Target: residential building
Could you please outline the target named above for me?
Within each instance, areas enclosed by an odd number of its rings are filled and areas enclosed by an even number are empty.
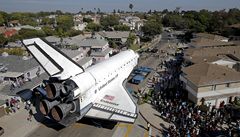
[[[74,25],[74,29],[77,30],[83,31],[87,25],[87,23],[83,22],[83,16],[81,14],[77,14],[73,16]]]
[[[93,63],[97,63],[109,58],[112,53],[112,49],[110,48],[108,48],[102,51],[96,51],[98,52],[95,51],[91,52],[90,56],[93,58]]]
[[[14,35],[15,35],[19,32],[15,29],[7,29],[4,33],[4,37],[8,38],[13,36]]]
[[[94,36],[99,39],[104,39],[104,38],[108,40],[108,41],[112,41],[116,43],[117,44],[125,44],[127,40],[128,36],[129,38],[130,31],[103,31],[99,32]]]
[[[20,24],[19,20],[11,20],[9,23],[10,28],[11,27],[20,26]]]
[[[130,30],[138,30],[138,32],[143,25],[143,21],[138,17],[134,16],[126,16],[128,17],[124,17],[122,20],[121,18],[119,22],[123,24],[124,25],[129,26]]]
[[[216,41],[228,42],[230,40],[226,37],[225,37],[218,35],[211,34],[207,33],[194,33],[193,36],[193,38],[202,38],[211,40]]]
[[[62,44],[61,43],[61,38],[54,36],[48,36],[44,38],[51,44],[55,46]]]
[[[231,60],[235,62],[239,62],[240,60],[240,46],[227,46],[225,47],[204,48],[190,48],[184,51],[184,55],[185,63],[188,64],[195,64],[205,62],[213,62],[217,61],[221,59],[228,60],[228,61]]]
[[[12,27],[18,31],[22,29],[28,29],[37,30],[41,30],[41,27],[34,27],[30,25],[24,25],[20,26]]]
[[[207,105],[216,107],[217,108],[219,107],[221,103],[225,104],[230,102],[234,100],[235,97],[240,95],[240,73],[235,70],[228,67],[216,64],[207,63],[203,62],[204,63],[199,63],[182,69],[183,73],[180,76],[181,81],[183,82],[183,86],[188,92],[188,98],[192,101],[197,104],[201,104],[203,102]]]
[[[44,71],[40,66],[36,60],[30,57],[23,56],[7,55],[5,54],[4,56],[0,56],[0,60],[1,70],[0,77],[2,77],[4,81],[15,82],[18,86],[22,82],[31,80],[31,79],[36,77],[45,72]]]
[[[109,55],[112,54],[112,50],[113,49],[109,48],[109,45],[107,41],[103,39],[89,38],[90,39],[85,39],[79,43],[80,47],[81,50],[84,51],[89,52],[89,54],[93,59],[93,63],[96,63],[106,59],[109,58]]]

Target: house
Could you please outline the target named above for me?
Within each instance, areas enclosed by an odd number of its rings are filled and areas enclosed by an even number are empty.
[[[229,39],[225,37],[218,35],[211,34],[207,33],[193,33],[193,38],[202,38],[211,40],[216,41],[228,42]]]
[[[227,46],[225,47],[204,48],[190,48],[184,51],[184,59],[186,63],[195,64],[205,62],[213,62],[217,61],[221,59],[225,59],[232,60],[236,62],[239,62],[240,60],[240,46]]]
[[[124,25],[129,26],[130,30],[141,30],[139,29],[143,26],[143,22],[139,17],[135,16],[128,16],[126,17],[122,19],[121,18],[119,22],[123,24]]]
[[[15,35],[19,32],[15,29],[7,29],[4,33],[4,37],[8,38],[13,36],[14,35]]]
[[[87,18],[93,20],[93,23],[98,24],[100,23],[101,16],[97,15],[84,15],[84,18]]]
[[[61,51],[73,60],[77,62],[78,61],[84,58],[85,55],[84,55],[83,51],[79,50],[64,49],[61,49]]]
[[[91,52],[90,56],[93,58],[93,63],[97,63],[109,58],[112,53],[112,49],[111,48],[107,48],[107,49],[100,51],[95,51]]]
[[[9,22],[9,26],[13,27],[18,26],[20,26],[20,24],[19,20],[12,20]]]
[[[186,68],[182,69],[183,73],[180,75],[180,79],[183,83],[183,87],[188,91],[188,98],[192,101],[197,104],[201,104],[203,100],[205,104],[213,107],[219,108],[221,103],[225,104],[233,101],[235,97],[239,95],[240,93],[240,72],[238,72],[233,69],[229,68],[225,66],[215,64],[207,63],[203,63],[195,64]]]
[[[18,31],[22,29],[28,29],[37,30],[41,30],[41,27],[34,27],[30,25],[24,25],[20,26],[17,26],[13,28],[16,29]]]
[[[83,31],[87,25],[87,23],[83,22],[83,16],[81,14],[77,14],[73,16],[74,25],[74,29],[77,30]]]
[[[94,36],[99,39],[104,39],[104,38],[108,40],[108,41],[112,41],[116,43],[117,44],[125,44],[129,36],[130,32],[131,31],[103,31],[99,32]]]
[[[106,40],[102,39],[88,38],[90,39],[85,39],[79,43],[80,48],[82,51],[86,51],[90,53],[88,54],[93,58],[93,62],[95,63],[106,59],[109,58],[109,55],[112,54],[112,50],[109,46],[108,42]]]
[[[54,36],[48,36],[44,38],[51,44],[55,46],[62,44],[61,43],[61,38]]]
[[[89,36],[83,35],[76,35],[78,36],[71,37],[63,38],[62,43],[64,46],[75,45],[73,46],[81,47],[81,44],[80,44],[83,40],[87,38]]]
[[[85,69],[89,67],[93,64],[93,60],[92,57],[84,57],[78,61],[75,61]]]
[[[191,47],[198,48],[205,48],[220,47],[232,46],[236,45],[232,42],[228,42],[210,39],[204,38],[193,38],[195,39],[191,39],[191,43],[189,43],[190,48]]]
[[[22,83],[20,82],[28,81],[38,76],[43,73],[44,73],[44,71],[41,66],[40,66],[36,60],[30,57],[22,56],[24,57],[12,55],[3,55],[5,56],[0,56],[0,60],[1,70],[0,77],[2,77],[4,81],[14,82],[18,85]]]

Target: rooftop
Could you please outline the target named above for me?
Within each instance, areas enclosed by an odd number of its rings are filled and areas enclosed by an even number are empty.
[[[91,39],[86,39],[82,40],[79,44],[80,47],[102,47],[108,44],[108,42],[106,40],[102,39],[95,39],[89,38]]]
[[[82,40],[86,38],[86,36],[82,35],[77,35],[77,36],[65,38],[63,38],[63,44],[68,45],[79,45],[79,44]]]
[[[111,52],[113,50],[110,48],[105,49],[104,51],[100,52],[91,52],[91,55],[89,56],[105,56]]]
[[[184,76],[185,77],[194,84],[198,86],[204,86],[220,84],[233,82],[240,81],[240,73],[234,70],[227,67],[215,64],[203,63],[199,63],[182,69]]]
[[[0,64],[2,64],[8,68],[8,71],[13,72],[24,72],[35,67],[39,66],[38,62],[33,58],[29,58],[25,57],[12,55],[7,55],[9,56],[4,57],[6,56],[0,56]],[[25,58],[27,59],[22,59]]]
[[[62,40],[58,37],[54,36],[48,36],[44,38],[46,39],[46,40],[51,43],[52,42],[60,42]]]
[[[226,37],[222,37],[224,36],[217,35],[206,33],[195,33],[194,36],[198,38],[202,38],[209,39],[217,41],[228,40],[228,38]]]
[[[223,58],[220,56],[225,55],[225,56],[227,55],[234,60],[240,60],[240,46],[228,46],[226,47],[222,47],[206,48],[197,49],[195,48],[190,48],[184,51],[184,57],[195,62],[200,62],[197,60],[208,59],[213,60],[213,61],[218,58]],[[230,55],[232,56],[229,56]]]
[[[215,40],[204,38],[194,38],[193,40],[192,38],[190,45],[191,45],[197,48],[210,47],[225,46],[230,46],[235,44],[232,42],[217,41]]]
[[[49,75],[48,77],[47,73],[44,73],[42,74],[38,77],[33,78],[31,81],[25,83],[22,87],[18,88],[15,88],[15,89],[11,91],[10,89],[10,85],[7,85],[2,88],[0,92],[0,94],[7,95],[11,95],[15,96],[17,92],[21,91],[19,90],[27,89],[31,89],[42,83],[42,80],[47,79],[48,79]]]
[[[68,57],[73,58],[82,54],[82,51],[76,50],[65,49],[61,49],[62,52],[68,56]]]
[[[91,60],[92,60],[92,57],[85,57],[80,60],[76,62],[78,63],[78,64],[82,66]]]
[[[104,37],[111,38],[128,38],[129,37],[129,33],[131,32],[128,31],[100,31],[102,32],[98,32],[98,34]]]

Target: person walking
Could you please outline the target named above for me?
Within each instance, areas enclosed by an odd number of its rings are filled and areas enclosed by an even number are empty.
[[[147,129],[149,132],[150,128],[150,123],[148,123],[147,125]]]
[[[27,120],[31,122],[32,120],[33,112],[31,108],[30,107],[29,114]]]

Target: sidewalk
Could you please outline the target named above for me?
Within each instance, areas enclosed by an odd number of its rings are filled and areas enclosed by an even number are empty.
[[[0,125],[4,130],[4,134],[0,137],[24,137],[30,133],[35,129],[41,125],[32,117],[32,121],[31,122],[27,120],[28,115],[28,111],[24,109],[24,107],[23,103],[21,103],[21,107],[19,111],[18,109],[16,113],[11,113],[10,115],[6,115],[0,118]]]
[[[153,106],[147,103],[145,103],[139,106],[140,114],[147,122],[151,124],[152,128],[153,127],[160,131],[158,132],[163,132],[165,129],[166,131],[169,126],[171,124],[165,121],[160,117],[160,113],[158,111],[153,108]]]

